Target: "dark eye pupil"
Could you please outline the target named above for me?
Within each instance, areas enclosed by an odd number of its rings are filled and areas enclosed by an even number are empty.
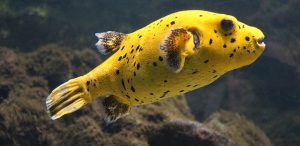
[[[221,21],[221,26],[223,30],[227,31],[232,29],[234,24],[233,25],[233,21],[231,20],[227,20],[225,19]]]

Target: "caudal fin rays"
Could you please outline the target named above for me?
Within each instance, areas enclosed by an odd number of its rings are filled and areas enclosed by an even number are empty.
[[[91,101],[91,98],[89,93],[86,89],[84,84],[81,83],[80,76],[79,78],[73,79],[61,85],[52,91],[52,93],[47,97],[46,101],[47,111],[52,120],[59,118],[64,115],[67,114],[71,113],[79,109],[84,105]]]

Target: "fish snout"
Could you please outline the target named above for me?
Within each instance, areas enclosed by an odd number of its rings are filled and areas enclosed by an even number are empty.
[[[265,49],[266,45],[264,41],[264,37],[260,37],[255,39],[256,45],[257,48],[263,50]]]
[[[252,26],[252,30],[251,30],[253,34],[254,39],[256,48],[261,50],[263,51],[265,49],[266,45],[264,41],[265,37],[262,31],[257,28],[253,27]]]

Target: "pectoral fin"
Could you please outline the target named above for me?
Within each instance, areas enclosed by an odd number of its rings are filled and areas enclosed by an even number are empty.
[[[117,51],[120,47],[122,41],[126,35],[126,34],[121,33],[119,32],[110,31],[106,32],[100,33],[95,33],[95,36],[98,37],[99,41],[95,44],[97,48],[99,51],[100,52],[105,55],[110,53],[114,51]]]
[[[183,28],[178,28],[176,29],[171,29],[170,32],[163,41],[160,46],[161,52],[162,50],[164,55],[165,53],[166,60],[168,65],[171,69],[172,70],[177,73],[181,71],[184,65],[185,59],[188,54],[189,54],[189,50],[193,50],[193,47],[192,49],[186,48],[188,47],[187,43],[193,35],[190,32]]]

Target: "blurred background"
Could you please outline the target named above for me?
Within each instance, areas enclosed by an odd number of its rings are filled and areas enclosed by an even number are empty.
[[[224,1],[216,0],[191,0],[187,1],[179,0],[152,1],[146,0],[127,1],[109,0],[67,0],[63,1],[57,0],[0,0],[0,145],[71,145],[75,144],[84,145],[162,145],[161,138],[171,138],[159,135],[165,131],[159,129],[173,119],[182,119],[209,124],[210,120],[216,118],[212,115],[220,114],[229,121],[235,119],[250,121],[253,126],[241,133],[222,134],[238,145],[244,144],[233,137],[252,135],[252,139],[247,137],[242,140],[246,143],[256,145],[257,139],[264,139],[269,145],[284,146],[300,146],[300,28],[300,0],[228,0]],[[212,84],[208,86],[189,93],[183,97],[179,97],[146,106],[132,112],[132,114],[113,125],[107,125],[103,123],[98,103],[96,102],[75,113],[57,121],[51,121],[45,111],[45,98],[53,88],[71,78],[84,74],[104,60],[105,56],[100,55],[93,46],[97,40],[93,33],[111,30],[127,33],[131,32],[148,24],[153,21],[170,13],[189,9],[200,9],[233,15],[241,21],[259,28],[265,33],[267,47],[263,55],[253,65],[228,73]],[[238,129],[246,124],[242,122],[233,123]],[[156,135],[150,132],[148,131],[156,131]]]

